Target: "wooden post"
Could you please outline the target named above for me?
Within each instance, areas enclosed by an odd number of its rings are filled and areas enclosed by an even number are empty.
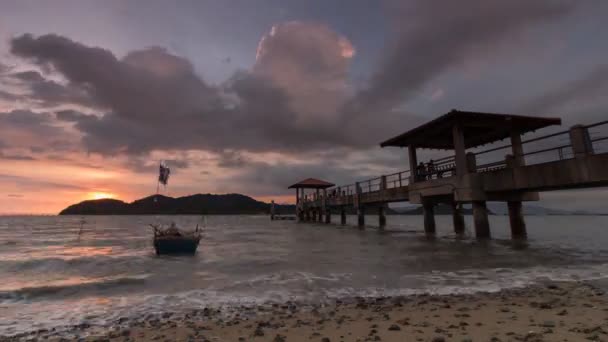
[[[410,167],[410,183],[415,183],[419,178],[417,172],[417,168],[418,164],[417,160],[416,147],[414,146],[408,146],[409,161]]]
[[[455,153],[456,173],[459,177],[467,173],[467,168],[466,149],[464,137],[462,129],[458,124],[455,124],[452,130],[453,138],[453,142]]]
[[[346,211],[344,207],[345,206],[341,206],[340,208],[341,224],[342,225],[346,225]]]
[[[477,239],[485,239],[490,238],[490,230],[488,217],[488,213],[485,201],[473,201],[473,210],[475,229]]]
[[[363,229],[365,226],[365,211],[363,206],[361,205],[360,204],[357,208],[358,225],[359,229]]]
[[[464,216],[463,216],[461,207],[457,202],[453,201],[451,202],[452,208],[453,220],[454,230],[457,235],[461,235],[464,234],[465,230],[465,225]]]
[[[466,164],[467,172],[470,173],[476,173],[477,171],[477,167],[476,156],[474,153],[470,152],[468,152],[467,154],[466,152],[466,156],[467,166]]]
[[[380,205],[378,209],[379,209],[378,213],[379,217],[379,227],[381,230],[385,228],[386,224],[385,205]]]
[[[331,222],[331,211],[329,207],[327,207],[325,213],[325,222],[326,224],[330,224]]]
[[[582,158],[588,155],[594,153],[592,144],[589,133],[587,128],[581,125],[576,125],[571,127],[569,131],[572,148],[575,158]]]
[[[428,200],[424,200],[423,203],[424,223],[425,233],[428,235],[434,235],[436,231],[435,219],[434,216],[434,203]]]
[[[523,166],[525,165],[525,161],[523,147],[521,139],[521,135],[517,132],[512,130],[511,135],[511,139],[512,151],[514,159],[515,166]]]
[[[322,196],[323,195],[321,202],[321,211],[325,217],[325,222],[328,223],[327,220],[327,212],[328,214],[327,205],[327,191],[328,190],[324,189],[323,190]],[[320,222],[322,221],[320,216]]]
[[[519,239],[526,238],[527,234],[525,222],[523,217],[522,202],[520,201],[508,201],[508,208],[511,231],[512,238]]]
[[[360,184],[361,183],[357,182],[355,192],[356,190],[356,199],[355,204],[357,211],[357,216],[358,228],[363,229],[365,225],[365,214],[363,205],[361,202],[361,193],[362,193]]]

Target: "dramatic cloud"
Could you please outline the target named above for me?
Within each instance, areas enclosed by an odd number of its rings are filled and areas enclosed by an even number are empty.
[[[21,155],[7,154],[1,151],[0,152],[0,159],[10,160],[21,161],[29,161],[36,160],[35,158],[28,155]]]
[[[603,107],[603,113],[597,113],[589,116],[596,117],[601,115],[605,116],[605,112],[608,107],[608,102],[605,95],[608,93],[608,65],[604,64],[596,67],[588,73],[579,79],[569,82],[554,89],[551,89],[544,93],[532,99],[526,104],[522,106],[522,111],[528,113],[533,113],[537,115],[542,115],[551,114],[557,112],[562,112],[566,109],[576,105],[578,112],[582,108],[599,104]]]
[[[63,85],[55,81],[46,79],[37,71],[25,71],[6,75],[20,82],[16,84],[26,88],[27,92],[19,95],[13,94],[14,99],[43,107],[52,107],[65,104],[71,104],[87,106],[95,106],[95,102],[86,94],[86,89],[76,85]]]
[[[279,87],[285,91],[289,98],[289,108],[297,115],[296,120],[311,126],[334,125],[342,106],[348,95],[348,74],[350,62],[355,53],[354,48],[348,39],[338,34],[325,25],[313,23],[299,22],[290,22],[273,26],[270,32],[261,39],[258,47],[254,72],[271,80]]]
[[[485,48],[498,45],[512,36],[532,26],[564,16],[572,7],[570,2],[542,0],[531,3],[520,0],[505,2],[483,2],[470,0],[452,4],[431,0],[397,5],[400,20],[392,49],[368,86],[358,93],[349,80],[350,62],[357,52],[350,41],[323,24],[297,21],[276,25],[259,41],[255,63],[250,71],[239,71],[225,83],[217,86],[208,84],[197,74],[189,61],[158,47],[129,52],[124,58],[118,58],[109,50],[85,45],[57,35],[32,36],[24,34],[11,40],[11,50],[14,55],[28,59],[44,70],[56,70],[68,81],[67,85],[60,85],[31,72],[14,75],[30,85],[34,96],[47,101],[71,103],[91,101],[105,114],[101,116],[58,113],[58,119],[71,122],[84,135],[83,140],[89,151],[110,154],[124,153],[137,154],[166,149],[221,151],[240,150],[254,152],[281,151],[313,151],[332,147],[369,148],[388,136],[420,123],[422,119],[395,108],[436,76],[474,54],[482,53]]]
[[[70,134],[62,127],[57,125],[53,115],[50,113],[39,113],[23,110],[16,110],[8,112],[0,112],[0,135],[3,139],[3,144],[7,147],[19,148],[29,146],[47,146],[61,140],[65,140]]]
[[[324,125],[320,118],[335,115],[346,90],[346,77],[348,62],[354,52],[350,42],[323,26],[291,23],[284,29],[278,25],[260,44],[258,59],[253,71],[236,73],[224,86],[209,86],[197,75],[189,62],[160,48],[152,48],[132,52],[120,60],[107,50],[87,46],[57,35],[47,35],[35,38],[29,34],[12,39],[12,53],[29,59],[43,68],[54,69],[63,75],[72,86],[78,86],[108,112],[101,117],[59,113],[58,119],[75,122],[76,126],[84,135],[84,141],[90,151],[110,154],[122,152],[142,153],[157,149],[200,149],[207,150],[242,149],[254,151],[273,150],[306,150],[335,144],[346,145],[358,142],[349,133],[341,129],[337,120]],[[323,58],[310,59],[306,62],[291,50],[309,51],[308,57],[323,53]],[[295,85],[293,91],[288,89],[292,84],[302,84],[300,88]],[[23,78],[34,79],[35,75],[29,74]],[[309,37],[300,31],[310,32]],[[299,64],[307,65],[296,69]]]
[[[374,109],[384,109],[391,108],[416,94],[426,83],[449,69],[481,54],[486,54],[491,47],[495,48],[507,40],[512,39],[529,28],[539,24],[561,18],[570,12],[574,6],[574,1],[546,0],[530,1],[526,0],[492,1],[467,0],[463,1],[422,0],[420,1],[394,1],[392,7],[395,18],[395,29],[398,33],[383,64],[373,76],[369,85],[355,100],[361,106]]]

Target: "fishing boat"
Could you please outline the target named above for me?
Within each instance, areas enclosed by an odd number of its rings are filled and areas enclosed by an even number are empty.
[[[173,222],[167,229],[159,225],[149,225],[154,228],[154,236],[153,243],[157,255],[186,254],[195,254],[201,238],[198,224],[196,227],[195,231],[188,232],[180,229]]]
[[[198,223],[195,230],[196,231],[186,231],[177,227],[175,223],[172,223],[167,229],[161,225],[149,224],[154,230],[153,244],[157,255],[172,254],[195,254],[201,238]],[[171,171],[169,167],[161,160],[159,170],[159,174],[157,182],[157,196],[159,193],[159,188],[161,184],[166,189]],[[155,196],[154,200],[156,203],[157,199]]]

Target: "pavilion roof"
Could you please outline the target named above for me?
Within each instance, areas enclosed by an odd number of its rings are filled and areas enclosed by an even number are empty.
[[[429,122],[402,134],[382,142],[380,147],[393,146],[403,147],[412,146],[420,148],[441,149],[454,149],[452,133],[453,127],[456,123],[462,128],[465,142],[465,147],[470,148],[495,142],[510,137],[512,131],[522,134],[553,125],[561,125],[561,118],[551,118],[491,113],[451,110],[451,111]]]
[[[331,187],[335,185],[336,184],[331,183],[321,180],[313,178],[308,178],[292,185],[288,187],[289,189],[296,188],[304,188],[319,189],[323,189]]]

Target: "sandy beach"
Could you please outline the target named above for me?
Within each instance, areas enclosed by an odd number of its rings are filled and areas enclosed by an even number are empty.
[[[241,307],[234,310],[202,309],[180,316],[167,313],[157,316],[149,316],[136,321],[120,319],[114,327],[104,329],[83,324],[66,332],[40,331],[13,337],[0,339],[4,341],[64,341],[73,340],[96,341],[355,341],[585,341],[608,341],[608,302],[604,291],[585,283],[551,283],[547,284],[490,293],[436,296],[426,295],[386,298],[355,298],[335,301],[324,305],[306,305],[292,302],[250,307]]]

